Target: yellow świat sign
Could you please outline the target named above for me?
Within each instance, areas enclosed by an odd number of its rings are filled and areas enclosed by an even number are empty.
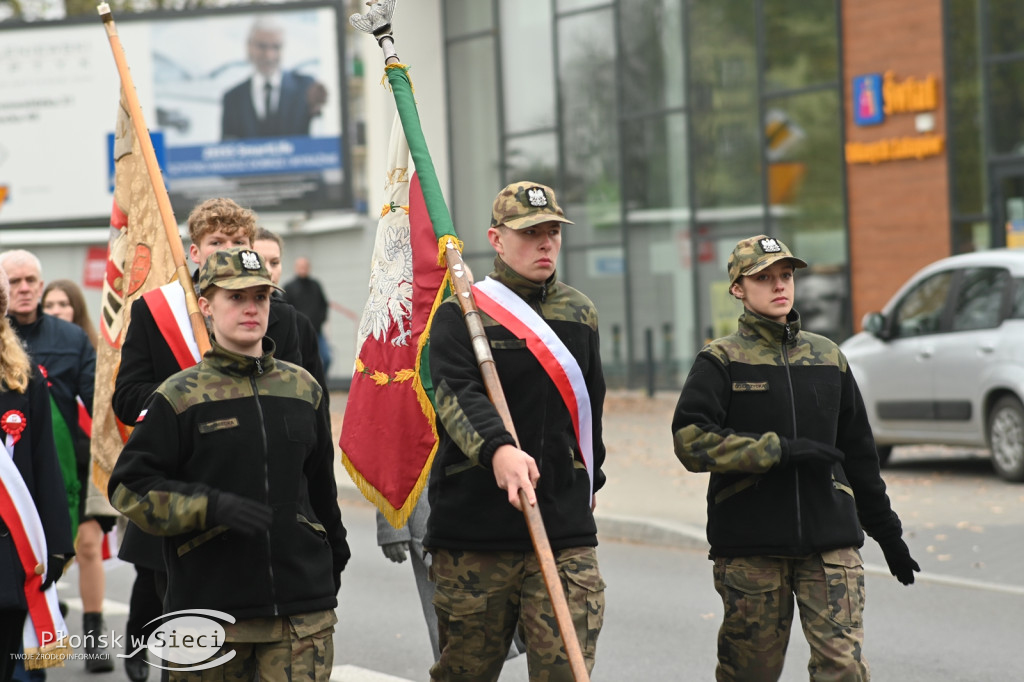
[[[940,155],[944,150],[945,137],[941,135],[924,135],[915,137],[890,138],[868,143],[852,142],[845,144],[845,154],[847,163],[876,163],[888,161],[911,159],[922,159],[927,157]]]
[[[922,79],[911,77],[899,80],[891,70],[881,75],[875,73],[853,78],[853,121],[857,126],[881,124],[889,115],[927,112],[936,110],[939,106],[939,84],[936,76],[930,75]],[[850,142],[845,145],[845,156],[847,164],[874,164],[882,162],[913,159],[917,160],[940,155],[945,151],[945,135],[929,133],[917,136],[903,136],[867,142]]]
[[[936,76],[930,75],[922,80],[909,77],[901,81],[896,79],[892,71],[886,71],[883,77],[882,89],[883,105],[885,114],[908,113],[931,111],[938,108],[938,82]]]

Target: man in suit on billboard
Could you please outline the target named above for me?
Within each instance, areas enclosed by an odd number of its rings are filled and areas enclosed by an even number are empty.
[[[284,34],[281,25],[266,16],[254,20],[247,42],[248,57],[253,66],[254,71],[251,77],[231,89],[224,95],[222,113],[222,140],[242,138],[309,135],[311,120],[319,114],[326,99],[326,91],[323,85],[308,75],[280,69]]]

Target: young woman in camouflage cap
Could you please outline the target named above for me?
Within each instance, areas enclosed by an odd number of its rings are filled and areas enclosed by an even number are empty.
[[[199,272],[200,308],[213,327],[212,348],[199,364],[169,377],[151,396],[112,473],[109,486],[110,502],[143,530],[163,537],[168,576],[166,613],[212,609],[232,615],[237,622],[224,625],[226,642],[218,653],[236,652],[224,665],[202,671],[203,679],[256,679],[303,679],[328,682],[331,673],[337,593],[349,551],[338,505],[333,469],[334,448],[323,391],[306,369],[274,358],[274,343],[266,334],[273,285],[262,258],[251,249],[234,248],[210,254]],[[170,679],[198,679],[194,673],[171,671]]]
[[[863,650],[864,571],[860,553],[865,531],[880,544],[893,574],[904,584],[911,584],[919,568],[902,538],[901,522],[890,506],[862,399],[845,357],[831,340],[802,330],[794,307],[794,269],[806,267],[780,240],[760,235],[739,241],[729,258],[730,293],[744,304],[737,332],[711,342],[698,354],[681,393],[672,424],[675,453],[690,472],[709,472],[707,533],[714,565],[714,584],[724,603],[724,622],[719,630],[717,680],[777,680],[781,674],[796,604],[811,653],[808,669],[812,680],[868,680],[870,674]]]

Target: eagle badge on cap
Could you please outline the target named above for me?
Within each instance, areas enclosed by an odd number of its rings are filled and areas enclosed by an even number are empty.
[[[775,238],[765,238],[760,240],[760,244],[761,248],[764,253],[777,253],[783,250]]]
[[[242,251],[240,255],[242,267],[248,270],[260,270],[260,265],[259,258],[257,253],[253,251]]]
[[[548,202],[546,194],[542,188],[536,187],[527,189],[527,195],[530,205],[534,207],[544,207],[548,206]]]

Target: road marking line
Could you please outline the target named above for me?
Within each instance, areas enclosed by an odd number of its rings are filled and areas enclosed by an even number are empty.
[[[414,681],[350,665],[333,666],[330,678],[331,682],[414,682]]]
[[[987,590],[1007,594],[1024,596],[1024,586],[987,582],[941,574],[926,572],[920,572],[915,575],[915,582],[927,582],[955,587]],[[886,576],[892,575],[887,567],[871,564],[864,564],[865,572]]]

